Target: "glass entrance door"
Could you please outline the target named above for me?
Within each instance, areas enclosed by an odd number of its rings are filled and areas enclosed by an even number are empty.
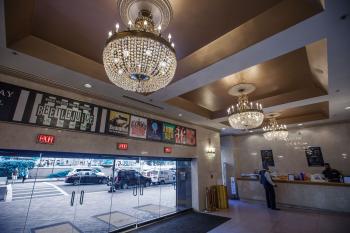
[[[84,168],[79,172],[80,182],[77,188],[76,210],[74,220],[74,224],[81,232],[109,232],[110,227],[109,220],[113,195],[113,192],[110,192],[110,186],[108,186],[109,182],[113,176],[113,166],[115,163],[113,158],[107,157],[106,158],[100,157],[83,158]]]
[[[140,158],[140,163],[139,188],[140,192],[138,198],[139,198],[138,213],[139,219],[138,223],[140,224],[160,217],[160,186],[164,182],[163,178],[164,178],[161,174],[161,168],[162,160],[158,158]]]
[[[75,225],[75,217],[80,191],[80,185],[82,178],[81,173],[84,165],[82,159],[71,157],[55,157],[44,154],[40,159],[36,165],[36,172],[34,178],[33,194],[31,198],[30,205],[28,212],[28,216],[24,232],[74,232],[79,232]]]
[[[36,165],[40,159],[40,154],[33,154],[30,156],[26,155],[26,156],[16,153],[8,153],[0,150],[0,226],[1,232],[23,232],[26,224],[31,198],[38,195],[37,191],[34,187],[34,180],[37,172]]]
[[[176,212],[177,211],[176,204],[176,162],[175,160],[165,159],[166,158],[162,159],[162,164],[160,170],[161,181],[160,182],[160,189],[161,193],[160,198],[160,216],[165,216]]]
[[[140,218],[138,211],[140,190],[139,186],[140,162],[140,157],[116,157],[115,163],[114,176],[111,189],[113,194],[112,197],[112,202],[110,216],[105,216],[105,218],[109,218],[110,226],[110,231],[111,231],[123,228],[135,228]]]

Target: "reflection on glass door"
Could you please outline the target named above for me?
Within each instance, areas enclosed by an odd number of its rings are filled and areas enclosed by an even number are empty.
[[[176,176],[176,194],[177,198],[176,200],[176,204],[178,211],[184,210],[187,209],[192,208],[192,198],[191,177],[191,161],[189,160],[178,160],[176,163],[176,171],[177,169]]]
[[[37,170],[35,169],[35,165],[40,159],[39,155],[33,155],[32,157],[28,157],[15,154],[7,155],[0,150],[0,226],[1,232],[23,232],[25,227],[28,211],[32,196],[34,197],[39,194],[34,189],[34,180]]]

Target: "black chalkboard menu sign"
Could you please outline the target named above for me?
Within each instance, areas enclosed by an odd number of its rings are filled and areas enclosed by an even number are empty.
[[[308,147],[305,151],[306,156],[309,168],[310,167],[316,166],[316,167],[320,166],[324,166],[324,162],[322,152],[320,147]]]
[[[263,165],[267,163],[269,167],[270,166],[275,166],[273,156],[272,150],[261,150],[261,154],[262,162]]]

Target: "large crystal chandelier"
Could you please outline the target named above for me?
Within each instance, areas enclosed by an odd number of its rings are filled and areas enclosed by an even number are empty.
[[[288,135],[287,127],[286,125],[278,124],[276,119],[276,115],[270,115],[269,122],[264,128],[263,126],[263,132],[264,130],[263,136],[264,136],[266,140],[270,141],[275,140],[281,140],[285,141],[287,139]]]
[[[120,8],[123,21],[128,20],[128,27],[126,31],[119,31],[119,24],[116,24],[116,30],[110,32],[103,52],[103,62],[108,78],[116,85],[126,90],[144,93],[153,92],[168,85],[174,76],[177,64],[174,43],[171,42],[171,34],[168,35],[168,39],[164,39],[161,34],[162,30],[170,22],[171,8],[167,0],[151,0],[147,1],[137,0],[119,0],[118,7]],[[153,20],[152,9],[156,14],[156,22]]]
[[[249,102],[247,95],[255,90],[255,86],[251,84],[238,84],[233,87],[229,90],[229,94],[233,95],[238,97],[238,104],[230,106],[227,110],[228,115],[228,119],[231,126],[236,129],[251,129],[259,127],[262,123],[264,119],[263,109],[261,104],[257,103]]]

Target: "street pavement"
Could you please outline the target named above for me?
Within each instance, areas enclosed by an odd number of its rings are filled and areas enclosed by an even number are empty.
[[[35,183],[35,186],[33,183],[17,184],[12,185],[12,196],[11,200],[13,201],[25,199],[36,198],[50,197],[53,196],[67,195],[67,193],[62,190],[55,185],[51,183],[45,182],[38,182],[40,183]]]

